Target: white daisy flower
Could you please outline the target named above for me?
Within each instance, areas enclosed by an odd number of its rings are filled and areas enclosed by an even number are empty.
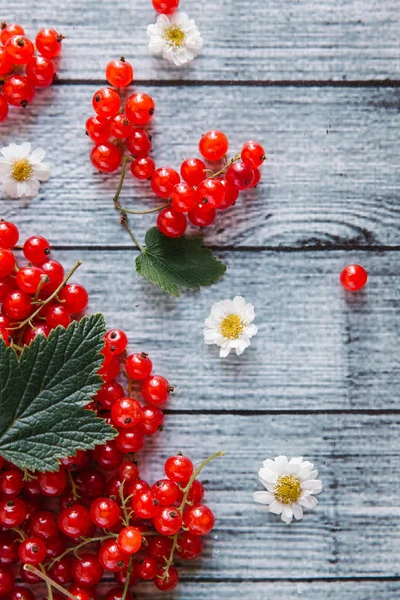
[[[31,152],[31,143],[25,142],[20,145],[13,143],[1,149],[0,164],[0,184],[3,191],[9,196],[13,198],[23,198],[36,196],[39,192],[41,181],[47,181],[50,175],[50,166],[43,162],[46,153],[42,148],[38,148]]]
[[[236,296],[233,300],[224,300],[216,303],[212,306],[210,316],[205,319],[204,338],[206,344],[215,344],[220,346],[220,357],[224,357],[228,356],[231,350],[235,349],[237,355],[241,355],[250,344],[250,338],[257,334],[257,327],[251,322],[255,319],[255,314],[253,305],[246,302],[244,298],[240,296]]]
[[[156,24],[150,24],[147,29],[147,33],[150,38],[149,47],[150,53],[154,55],[162,55],[163,58],[173,62],[176,66],[180,66],[194,59],[200,52],[203,45],[203,40],[197,27],[194,20],[192,20],[184,13],[180,12],[176,12],[170,16],[162,14],[158,16]]]
[[[286,456],[278,456],[274,460],[268,459],[263,462],[263,466],[258,473],[261,483],[266,487],[267,491],[259,491],[254,493],[254,500],[259,503],[268,505],[269,512],[280,515],[282,520],[288,524],[292,522],[293,517],[298,520],[303,519],[303,507],[311,509],[317,507],[318,501],[313,494],[319,494],[322,490],[322,482],[316,479],[318,472],[310,461],[303,461],[302,457],[293,458],[289,460]]]

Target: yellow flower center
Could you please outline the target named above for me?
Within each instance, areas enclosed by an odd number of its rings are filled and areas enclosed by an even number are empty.
[[[168,42],[171,45],[178,47],[182,46],[185,38],[185,33],[176,25],[171,25],[164,30],[164,37]]]
[[[241,320],[239,316],[235,314],[231,314],[224,318],[221,324],[221,332],[224,337],[230,339],[238,339],[240,336],[244,328],[244,325]]]
[[[289,474],[289,475],[280,476],[275,484],[274,493],[276,500],[284,504],[289,504],[297,502],[301,495],[301,484],[299,478],[293,475]]]
[[[17,181],[21,182],[26,181],[30,177],[32,170],[31,163],[25,158],[23,159],[16,160],[13,164],[11,172],[11,176]]]

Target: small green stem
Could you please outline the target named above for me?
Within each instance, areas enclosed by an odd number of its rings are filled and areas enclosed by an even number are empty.
[[[65,556],[71,552],[75,553],[82,547],[87,544],[100,541],[104,541],[108,539],[117,538],[117,534],[110,534],[110,535],[88,539],[85,540],[76,546],[68,548],[61,554],[57,557],[50,563],[49,568],[50,568],[56,563],[60,561]]]
[[[224,174],[231,165],[241,159],[241,155],[242,154],[238,153],[221,169],[220,170],[209,177],[210,179],[218,177],[220,175]]]
[[[136,211],[128,209],[116,202],[115,206],[120,210],[125,213],[134,214],[136,215],[147,214],[158,212],[170,206],[170,203],[167,203],[161,206],[155,208],[142,211]]]
[[[127,509],[126,505],[128,500],[124,498],[124,493],[125,479],[124,479],[121,484],[119,488],[119,495],[121,503],[121,505],[124,517],[123,522],[125,526],[125,527],[129,527],[130,521],[130,516]]]
[[[71,487],[72,495],[73,495],[73,499],[76,501],[80,496],[78,492],[78,488],[74,479],[71,471],[69,469],[68,472],[68,480]]]
[[[128,565],[126,579],[121,600],[126,600],[127,595],[128,593],[130,582],[132,572],[133,558],[131,554]]]
[[[144,248],[137,239],[130,228],[128,218],[126,213],[122,211],[120,221],[121,223],[125,228],[129,234],[133,242],[137,247],[140,251],[144,252]]]
[[[32,565],[28,564],[24,564],[23,567],[24,570],[32,573],[46,582],[48,589],[48,596],[49,600],[53,600],[52,587],[53,587],[62,594],[69,598],[71,600],[78,600],[78,598],[65,589],[49,577],[46,573],[43,566],[43,570],[38,569]]]
[[[43,286],[48,280],[48,276],[44,275],[42,275],[36,292],[34,297],[34,301],[35,303],[38,299],[40,294],[40,292]]]
[[[127,156],[124,156],[122,160],[121,171],[121,173],[119,183],[115,194],[113,200],[114,204],[118,209],[118,201],[123,185],[125,177],[126,170]]]

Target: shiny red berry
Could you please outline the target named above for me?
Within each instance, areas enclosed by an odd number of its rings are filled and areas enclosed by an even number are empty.
[[[98,115],[94,115],[96,116],[89,117],[86,122],[86,132],[90,139],[96,144],[101,144],[108,141],[111,135],[110,120],[104,117]]]
[[[76,478],[76,482],[80,490],[81,495],[87,498],[95,498],[103,495],[105,487],[105,478],[103,474],[97,469],[93,468],[88,468],[78,472]]]
[[[118,474],[121,479],[128,482],[132,482],[138,479],[139,475],[139,470],[137,464],[125,458],[118,469]]]
[[[11,593],[13,589],[14,581],[14,576],[12,571],[8,568],[0,567],[0,598],[9,598]]]
[[[148,541],[148,554],[154,558],[155,558],[158,563],[165,564],[170,554],[172,547],[173,540],[167,537],[159,535],[150,537]]]
[[[192,462],[189,458],[179,454],[168,458],[164,465],[165,472],[168,478],[178,483],[184,483],[188,482],[194,470],[194,467]]]
[[[152,119],[155,109],[154,100],[148,95],[144,93],[134,93],[127,99],[125,107],[125,113],[131,123],[135,125],[143,125],[148,123]]]
[[[106,78],[110,84],[117,88],[127,87],[133,80],[134,74],[133,69],[130,63],[126,61],[124,57],[122,57],[118,60],[113,60],[108,63],[106,67]]]
[[[38,267],[32,266],[21,267],[16,276],[16,282],[20,290],[26,293],[31,294],[35,294],[41,282],[45,277],[45,275],[42,269]]]
[[[151,489],[154,496],[160,505],[165,506],[171,506],[180,498],[181,492],[177,484],[173,481],[169,479],[164,479],[158,481],[153,485]]]
[[[243,162],[239,161],[230,165],[227,170],[225,176],[226,180],[240,190],[243,190],[251,187],[254,179],[254,174],[253,169],[247,166]]]
[[[142,180],[149,180],[152,176],[155,170],[155,163],[153,159],[147,156],[138,158],[132,161],[130,169],[132,174],[136,179]]]
[[[178,538],[177,555],[181,558],[185,560],[194,560],[199,557],[202,553],[203,549],[203,542],[201,537],[192,534],[188,532],[183,532]]]
[[[151,182],[151,186],[154,193],[158,196],[166,199],[170,197],[173,189],[180,181],[180,177],[178,173],[173,168],[169,167],[161,167],[155,171],[152,177]]]
[[[161,591],[170,591],[176,588],[179,581],[179,577],[178,572],[174,566],[170,566],[166,575],[165,570],[165,566],[159,568],[156,574],[154,581],[155,586]]]
[[[25,587],[19,586],[15,586],[17,587],[14,587],[8,600],[35,600],[35,597],[32,591]]]
[[[63,305],[70,313],[75,314],[79,313],[85,310],[88,304],[88,294],[86,290],[82,285],[78,284],[66,284],[61,290],[58,294],[59,299],[64,303]]]
[[[164,415],[162,410],[157,406],[151,404],[147,404],[142,407],[142,421],[141,426],[146,435],[153,435],[158,431],[162,429],[163,424],[164,420]]]
[[[173,387],[171,387],[167,379],[158,375],[154,375],[149,377],[143,381],[141,391],[144,399],[147,403],[158,405],[162,404],[168,400],[169,393],[173,391]]]
[[[118,535],[118,544],[121,550],[125,553],[130,555],[134,554],[140,550],[142,543],[142,536],[141,532],[137,527],[129,526],[121,530]]]
[[[203,536],[209,533],[213,529],[215,520],[213,513],[206,505],[196,505],[188,508],[185,512],[183,521],[185,526],[189,531],[193,535]]]
[[[198,186],[206,177],[206,165],[201,159],[192,157],[194,158],[189,158],[183,161],[180,168],[180,172],[183,179],[191,186]]]
[[[224,157],[228,150],[228,140],[226,136],[222,131],[215,130],[211,130],[202,135],[199,144],[199,150],[203,157],[211,161],[217,161]]]
[[[151,490],[145,490],[143,491],[139,491],[135,493],[132,499],[132,507],[134,511],[136,516],[141,519],[153,519],[157,513],[158,507],[158,503]]]
[[[26,36],[20,35],[15,35],[8,39],[5,45],[5,49],[11,58],[13,64],[20,65],[26,65],[34,55],[34,47],[31,41]]]
[[[198,204],[188,213],[188,217],[191,223],[199,227],[206,227],[212,224],[215,219],[216,215],[216,210],[212,208],[207,204]]]
[[[134,128],[129,136],[126,140],[126,144],[129,151],[132,155],[139,158],[146,157],[149,153],[152,147],[151,138],[145,130],[141,128]]]
[[[64,468],[60,468],[60,470],[56,472],[48,472],[40,473],[38,477],[39,484],[41,491],[43,495],[52,497],[56,496],[60,496],[64,491],[67,485],[67,476],[66,472]]]
[[[118,382],[111,380],[112,381],[105,382],[102,387],[96,395],[95,400],[100,403],[103,410],[110,410],[112,405],[116,400],[124,395],[124,391],[122,386]]]
[[[156,529],[160,534],[168,536],[173,535],[179,531],[182,525],[182,517],[180,513],[177,509],[172,506],[162,506],[157,512],[154,518],[154,525]]]
[[[136,565],[135,572],[137,576],[141,579],[148,581],[153,579],[156,575],[158,567],[157,562],[153,557],[147,555]]]
[[[10,498],[4,498],[0,500],[0,526],[7,528],[12,528],[17,527],[21,525],[25,519],[27,512],[27,506],[20,498],[16,497],[12,497]]]
[[[264,149],[261,144],[255,141],[247,141],[243,146],[241,153],[241,158],[244,164],[249,167],[253,169],[260,167],[266,158]]]
[[[32,236],[27,239],[24,244],[23,248],[23,252],[25,257],[28,261],[36,264],[40,264],[45,262],[48,258],[50,254],[50,245],[46,238],[39,236]]]
[[[128,339],[126,334],[123,330],[117,329],[112,329],[107,331],[105,336],[105,340],[113,355],[117,356],[124,352],[127,347],[128,343]]]
[[[90,516],[93,523],[98,527],[105,529],[109,529],[115,526],[119,522],[121,515],[121,510],[116,502],[110,498],[102,497],[95,499],[92,503],[90,509]]]
[[[151,360],[146,353],[135,353],[128,356],[125,364],[127,373],[130,378],[136,380],[140,380],[144,379],[150,375],[153,367]]]
[[[100,548],[98,555],[99,561],[103,568],[111,572],[116,572],[121,570],[127,566],[129,562],[130,556],[126,553],[121,550],[116,540],[114,539],[104,541]]]
[[[109,590],[106,594],[104,598],[104,600],[134,600],[134,599],[133,595],[128,591],[125,595],[124,587],[120,587],[115,587]],[[130,581],[134,581],[132,575]],[[116,576],[117,575],[122,572],[118,572],[120,573],[116,573]]]
[[[49,28],[44,28],[37,34],[36,39],[36,46],[39,53],[47,58],[53,58],[59,55],[62,48],[62,44],[63,36],[53,29]]]
[[[104,444],[96,446],[93,452],[93,457],[96,462],[101,469],[108,471],[112,471],[116,469],[120,464],[122,460],[122,456],[114,440],[110,440]]]
[[[171,208],[165,208],[158,214],[157,221],[157,226],[160,232],[164,235],[171,238],[177,238],[181,237],[184,233],[186,229],[187,225],[187,220],[185,216],[182,212],[178,212]]]
[[[223,184],[217,179],[205,179],[198,187],[195,194],[196,202],[198,204],[205,205],[211,208],[218,208],[223,201],[225,196],[225,190]]]
[[[188,183],[182,182],[174,186],[171,193],[171,206],[173,210],[180,212],[187,212],[195,206],[196,202],[196,193],[194,189]]]
[[[16,291],[11,292],[5,297],[3,305],[3,309],[6,315],[11,319],[16,321],[25,319],[31,313],[32,309],[32,302],[31,297],[27,294],[19,290],[14,290]]]
[[[51,578],[59,584],[64,586],[72,581],[72,559],[68,556],[66,556],[55,562],[53,566],[50,568],[48,573]]]
[[[62,305],[49,305],[44,308],[43,315],[45,316],[47,325],[50,329],[54,329],[59,326],[67,328],[71,321],[71,317],[69,312],[67,308]]]
[[[221,178],[217,180],[219,180],[221,184],[224,188],[225,194],[223,201],[218,205],[218,210],[225,210],[234,204],[239,196],[239,189],[225,179]]]
[[[71,567],[72,578],[78,585],[87,586],[94,586],[102,579],[103,573],[103,568],[95,554],[84,553],[77,558],[73,559]]]
[[[122,156],[120,148],[109,142],[105,142],[98,145],[93,148],[90,155],[90,159],[94,167],[101,172],[108,173],[116,171],[121,164]]]
[[[33,56],[26,66],[26,74],[29,82],[35,87],[45,88],[49,86],[53,83],[56,76],[55,66],[52,60],[49,59],[42,56]]]
[[[158,13],[167,15],[171,14],[175,11],[176,11],[179,5],[179,0],[152,0],[152,3],[154,8]]]
[[[55,537],[59,534],[59,529],[57,523],[56,516],[53,512],[46,510],[42,510],[34,513],[30,521],[30,530],[33,536],[38,537],[46,541]]]
[[[110,119],[110,126],[111,134],[115,137],[119,139],[125,139],[131,134],[133,127],[132,123],[129,120],[122,112]]]
[[[139,428],[141,426],[137,426],[130,429],[121,430],[115,441],[118,448],[122,453],[127,454],[134,452],[138,452],[142,448],[144,444],[144,436],[142,432]]]
[[[75,539],[84,536],[88,530],[90,522],[90,517],[89,512],[83,505],[75,505],[70,507],[63,509],[58,516],[58,525],[61,531],[68,537]]]
[[[6,277],[10,275],[13,271],[16,265],[16,261],[13,253],[11,250],[4,248],[0,248],[0,277]]]
[[[11,57],[3,46],[0,46],[0,75],[4,75],[8,74],[11,70],[13,66],[13,62]]]
[[[99,90],[93,95],[92,104],[95,111],[99,116],[104,117],[111,117],[115,116],[118,112],[120,108],[120,97],[117,91],[111,88],[106,87]]]
[[[20,106],[24,108],[31,102],[35,94],[34,88],[25,75],[19,75],[15,74],[7,78],[3,87],[3,95],[8,103],[14,106]]]
[[[366,270],[360,265],[355,264],[351,264],[344,268],[340,275],[340,281],[342,285],[346,290],[351,291],[358,291],[366,285],[368,279],[368,275]]]
[[[0,122],[4,121],[8,115],[9,107],[8,103],[4,95],[0,93]]]
[[[195,479],[192,484],[189,491],[188,495],[187,500],[193,504],[199,504],[202,500],[204,496],[204,488],[202,484],[199,480]]]
[[[142,419],[142,412],[141,405],[135,399],[128,397],[122,397],[114,402],[111,409],[111,418],[114,425],[118,428],[129,429],[140,423]]]
[[[18,469],[7,469],[1,473],[0,478],[0,491],[3,496],[16,496],[20,493],[24,486],[24,477],[23,472]]]
[[[12,23],[8,24],[6,23],[1,24],[1,29],[0,40],[3,45],[6,44],[7,40],[13,36],[18,35],[25,36],[25,31],[21,25]]]
[[[0,566],[5,567],[10,566],[18,562],[18,535],[11,531],[5,531],[0,534]]]
[[[30,537],[21,542],[18,551],[19,557],[22,562],[27,564],[36,565],[40,563],[45,559],[46,555],[46,545],[44,541],[40,538],[34,537]]]

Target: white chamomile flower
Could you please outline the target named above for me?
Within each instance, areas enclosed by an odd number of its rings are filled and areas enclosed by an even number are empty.
[[[206,344],[215,344],[220,346],[220,357],[224,357],[228,356],[231,350],[235,349],[237,355],[241,355],[250,344],[250,338],[257,334],[257,327],[251,322],[255,319],[255,314],[253,305],[246,302],[244,298],[240,296],[236,296],[233,300],[224,300],[216,303],[212,306],[210,316],[205,319],[204,338]]]
[[[293,517],[298,520],[303,519],[303,508],[313,509],[317,506],[318,501],[313,494],[319,494],[322,490],[322,482],[316,479],[318,472],[310,461],[304,461],[302,457],[293,458],[289,460],[286,456],[278,456],[274,460],[268,459],[263,462],[263,466],[258,473],[260,481],[266,487],[267,491],[258,491],[254,493],[254,500],[259,503],[268,505],[269,512],[279,515],[286,524],[292,523]]]
[[[38,148],[31,152],[31,143],[25,142],[20,145],[13,143],[1,149],[0,164],[0,184],[3,191],[9,196],[13,198],[24,198],[36,196],[39,192],[40,186],[40,182],[47,181],[50,175],[50,166],[43,162],[46,153],[42,148]]]
[[[176,66],[180,66],[194,59],[200,52],[203,45],[203,40],[197,27],[194,20],[192,20],[184,13],[180,12],[176,12],[170,16],[162,14],[157,18],[157,23],[148,25],[147,33],[150,38],[149,47],[150,53],[156,55],[162,55],[163,58],[173,62]]]

